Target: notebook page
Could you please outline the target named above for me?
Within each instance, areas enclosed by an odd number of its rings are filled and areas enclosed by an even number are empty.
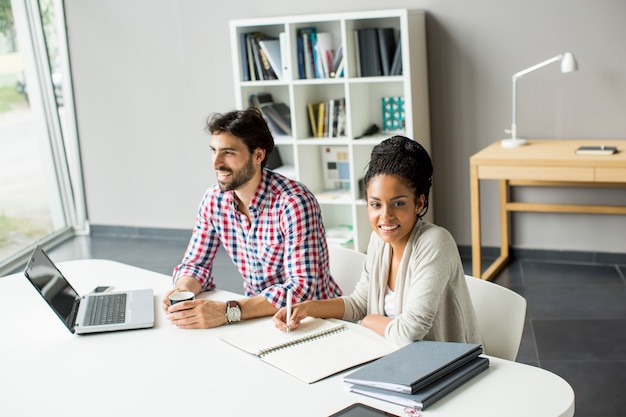
[[[358,329],[347,326],[346,330],[338,332],[303,343],[290,346],[284,349],[277,350],[262,357],[263,361],[276,367],[307,383],[312,383],[342,371],[382,357],[398,349],[398,347],[372,331],[364,328]]]
[[[309,317],[303,320],[298,328],[288,333],[283,332],[276,328],[272,320],[270,319],[259,321],[253,324],[242,327],[240,331],[219,336],[225,341],[247,352],[260,356],[265,354],[269,351],[291,345],[296,344],[305,340],[317,337],[321,334],[337,331],[343,328],[346,324],[329,320]]]

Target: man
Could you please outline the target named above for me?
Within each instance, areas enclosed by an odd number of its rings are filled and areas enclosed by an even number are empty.
[[[293,302],[331,298],[341,295],[341,291],[330,275],[328,265],[328,251],[319,206],[313,194],[303,185],[264,168],[267,160],[274,147],[273,138],[260,111],[254,107],[246,110],[211,115],[207,122],[207,129],[211,134],[212,159],[218,183],[207,191],[201,203],[194,230],[185,256],[173,274],[174,288],[163,298],[163,307],[172,323],[181,328],[211,328],[245,319],[272,315],[281,307],[286,305],[287,289],[293,289]],[[168,295],[176,291],[191,291],[198,294],[215,288],[212,272],[212,265],[220,243],[231,257],[244,279],[244,293],[248,298],[224,302],[201,299],[183,302],[169,306]]]

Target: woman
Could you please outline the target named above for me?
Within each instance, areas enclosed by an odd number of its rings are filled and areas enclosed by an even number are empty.
[[[402,136],[395,136],[380,143],[373,149],[364,182],[369,219],[373,231],[371,235],[362,275],[352,294],[335,299],[308,301],[295,305],[292,310],[290,329],[296,329],[302,319],[309,316],[357,321],[399,345],[404,345],[416,340],[431,340],[481,343],[478,327],[465,280],[464,271],[456,243],[448,231],[421,219],[427,210],[433,169],[429,155],[419,143]],[[279,329],[286,330],[286,309],[282,308],[276,313],[273,320]]]

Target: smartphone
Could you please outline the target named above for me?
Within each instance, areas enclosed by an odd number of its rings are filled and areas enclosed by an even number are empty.
[[[110,286],[98,286],[92,290],[92,293],[102,293],[108,291],[113,287]]]
[[[384,416],[395,417],[399,417],[398,415],[387,412],[361,403],[355,403],[329,416],[330,417],[375,417]]]

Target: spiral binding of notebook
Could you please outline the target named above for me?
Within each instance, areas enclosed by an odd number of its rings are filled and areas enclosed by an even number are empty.
[[[284,343],[279,344],[269,347],[258,352],[258,356],[262,358],[263,357],[271,353],[294,346],[320,339],[347,330],[346,325],[342,325],[334,328],[327,329],[307,335],[301,338],[290,340]]]

